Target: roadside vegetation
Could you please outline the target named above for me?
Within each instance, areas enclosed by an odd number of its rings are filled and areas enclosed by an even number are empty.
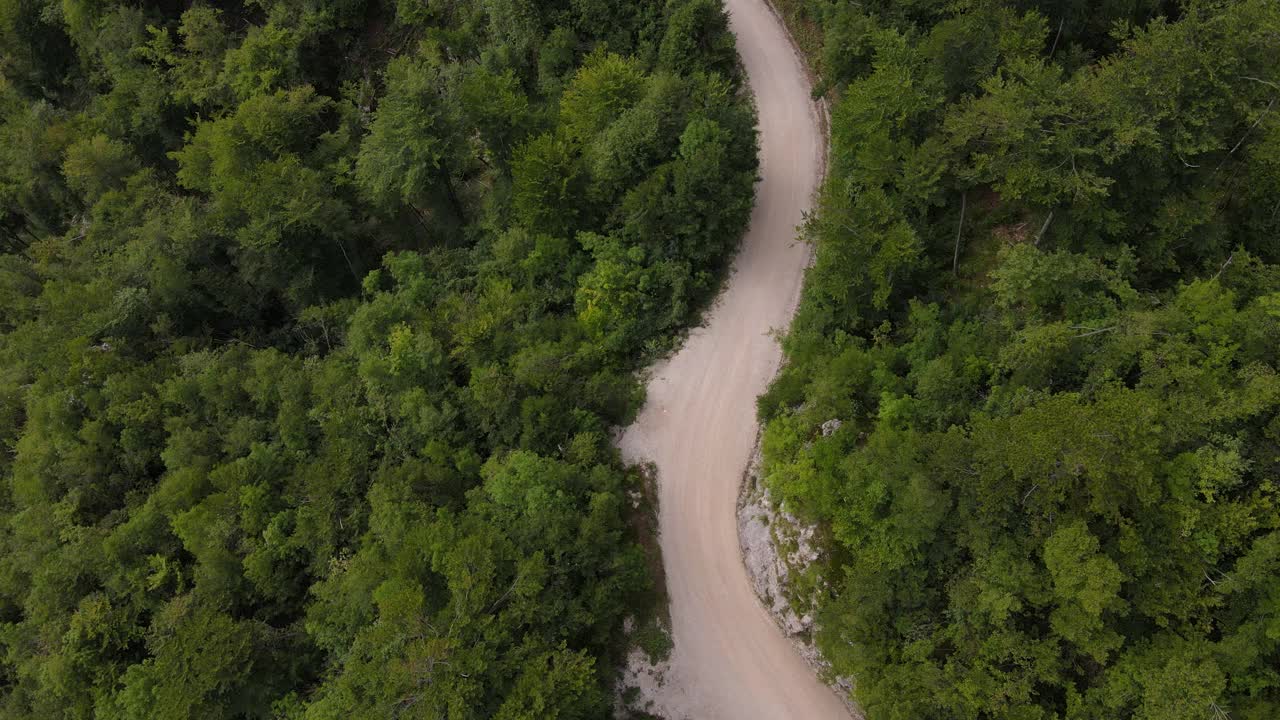
[[[766,424],[764,473],[774,493],[824,526],[831,548],[818,642],[837,672],[856,678],[855,695],[870,720],[1107,718],[1264,720],[1280,715],[1280,102],[1280,5],[1270,0],[1148,0],[1094,3],[1071,0],[811,0],[788,3],[790,20],[821,28],[817,65],[833,105],[831,164],[819,211],[808,227],[817,251],[797,320],[785,343],[789,364],[759,405]]]
[[[756,171],[754,123],[721,5],[713,0],[518,0],[157,2],[0,0],[0,613],[0,719],[598,718],[607,715],[623,617],[655,592],[629,521],[628,480],[609,442],[610,428],[633,415],[641,394],[631,372],[675,338],[712,294],[748,217]]]

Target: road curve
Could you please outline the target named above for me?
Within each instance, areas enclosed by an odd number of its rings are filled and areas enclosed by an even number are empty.
[[[765,0],[726,0],[732,27],[759,113],[761,180],[750,225],[725,288],[704,326],[693,331],[680,352],[652,368],[645,408],[618,441],[625,458],[632,462],[653,461],[659,472],[659,520],[674,638],[667,688],[654,710],[673,720],[848,720],[849,714],[837,696],[817,679],[752,592],[741,556],[735,512],[740,483],[757,435],[755,400],[777,371],[782,354],[770,331],[788,326],[798,299],[810,250],[796,239],[796,230],[810,206],[823,170],[825,146],[819,107],[811,100],[809,80],[783,26]]]

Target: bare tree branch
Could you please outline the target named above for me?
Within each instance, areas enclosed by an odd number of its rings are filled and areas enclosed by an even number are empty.
[[[1232,252],[1216,274],[1213,276],[1212,280],[1217,280],[1229,265],[1231,265],[1234,259],[1234,252]]]
[[[1054,212],[1050,211],[1043,224],[1040,230],[1037,234],[1033,243],[1033,245],[1038,247],[1039,243],[1047,231],[1054,216]]]
[[[1049,53],[1051,59],[1055,52],[1060,39],[1065,21],[1065,18],[1061,18],[1056,35]]]
[[[1229,151],[1228,155],[1234,154],[1245,141],[1257,126],[1262,122],[1275,106],[1277,99],[1273,98],[1263,113],[1249,128],[1233,148]]]

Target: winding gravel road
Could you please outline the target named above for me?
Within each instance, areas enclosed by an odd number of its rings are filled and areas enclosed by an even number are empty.
[[[810,250],[796,239],[796,230],[812,200],[823,170],[825,147],[819,106],[811,100],[809,80],[782,24],[764,0],[727,0],[731,23],[760,114],[761,180],[751,223],[725,289],[703,327],[694,330],[680,352],[652,369],[646,407],[618,441],[624,455],[631,462],[654,461],[658,467],[661,541],[671,606],[674,646],[664,691],[654,710],[673,720],[847,720],[850,716],[837,696],[817,679],[753,594],[741,557],[735,513],[740,482],[757,434],[755,400],[779,368],[780,350],[770,331],[787,327],[794,312]]]

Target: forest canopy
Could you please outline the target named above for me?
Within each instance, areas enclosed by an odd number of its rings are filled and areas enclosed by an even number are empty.
[[[816,638],[838,674],[852,676],[868,720],[1109,718],[1266,720],[1280,715],[1280,106],[1280,5],[1272,0],[960,0],[791,0],[788,15],[802,30],[833,106],[830,174],[809,231],[817,251],[796,323],[785,343],[789,364],[759,404],[766,423],[764,473],[774,493],[821,525],[830,547]]]
[[[251,0],[220,3],[98,0],[0,0],[0,478],[0,719],[600,718],[606,714],[622,618],[651,590],[644,557],[629,528],[631,481],[609,444],[609,431],[634,413],[641,392],[631,372],[674,339],[710,296],[747,220],[756,170],[754,124],[721,5],[714,0],[397,0]]]

